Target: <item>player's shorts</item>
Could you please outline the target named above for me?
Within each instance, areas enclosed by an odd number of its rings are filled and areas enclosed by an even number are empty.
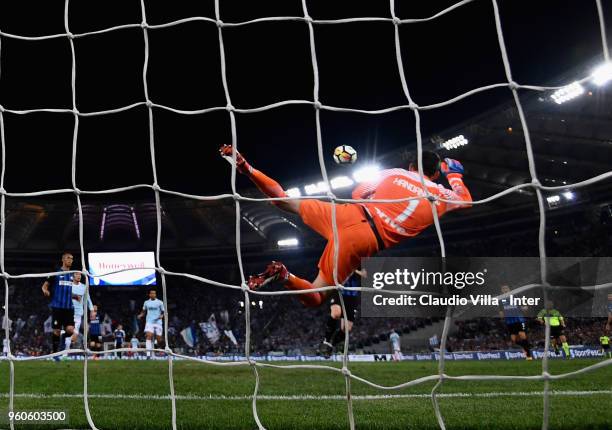
[[[551,326],[550,329],[550,336],[554,338],[560,337],[560,336],[564,334],[564,331],[562,326],[560,325],[556,326]]]
[[[601,346],[604,351],[608,351],[610,348],[610,344],[605,344],[601,345]]]
[[[524,322],[514,322],[516,323],[507,324],[507,328],[508,332],[512,335],[518,335],[520,331],[526,332],[526,326]]]
[[[79,332],[82,323],[83,317],[83,315],[76,315],[75,313],[74,318],[74,322],[75,332]]]
[[[336,204],[336,220],[338,232],[339,249],[338,262],[338,281],[343,284],[354,270],[359,268],[363,257],[368,257],[376,253],[378,249],[376,237],[365,216],[363,207],[358,204]],[[302,221],[322,236],[328,241],[318,264],[320,272],[327,285],[334,285],[333,279],[334,257],[334,245],[331,207],[331,203],[315,200],[302,200],[299,211]]]
[[[52,329],[60,329],[64,328],[68,326],[74,326],[74,309],[70,308],[71,309],[55,308],[51,308],[52,314]]]
[[[156,336],[161,336],[163,332],[163,329],[161,324],[150,323],[146,323],[144,331],[145,333],[147,332],[152,333]]]
[[[347,319],[353,323],[357,317],[359,304],[360,296],[351,296],[343,295],[344,303],[347,315]],[[330,301],[330,305],[336,304],[341,306],[341,301],[340,303],[338,291],[333,291],[331,297]]]

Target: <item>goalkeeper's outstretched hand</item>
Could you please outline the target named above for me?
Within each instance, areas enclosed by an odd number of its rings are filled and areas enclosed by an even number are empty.
[[[225,159],[231,164],[233,164],[233,160],[232,155],[234,150],[232,145],[222,145],[219,150],[220,155]],[[237,169],[240,173],[244,173],[248,166],[245,159],[240,153],[241,152],[236,151],[236,165]]]
[[[457,160],[449,158],[445,158],[441,165],[440,169],[442,173],[447,177],[462,177],[464,173],[464,168],[462,164]]]

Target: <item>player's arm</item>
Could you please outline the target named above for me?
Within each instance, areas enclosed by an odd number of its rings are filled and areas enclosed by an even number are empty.
[[[470,192],[463,182],[464,166],[457,160],[449,158],[445,158],[441,164],[440,171],[447,179],[452,190],[450,190],[440,185],[440,190],[444,199],[470,203],[472,202],[472,198]],[[447,203],[447,211],[472,207],[469,204],[453,203]]]
[[[140,319],[142,319],[146,314],[146,309],[143,304],[143,308],[140,314],[138,314],[137,318]]]
[[[545,324],[544,317],[546,311],[544,310],[546,309],[542,309],[537,315],[537,321],[542,324]]]
[[[563,316],[559,313],[558,312],[558,316],[562,327],[564,328],[566,327],[565,322]]]
[[[51,293],[49,288],[51,284],[52,277],[51,276],[46,279],[41,288],[42,291],[44,296],[46,297],[50,297]]]

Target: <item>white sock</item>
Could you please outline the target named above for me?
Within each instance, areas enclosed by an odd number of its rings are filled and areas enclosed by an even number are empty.
[[[70,349],[71,343],[71,337],[69,336],[65,338],[65,348],[66,350]]]
[[[151,351],[149,351],[153,349],[153,344],[152,340],[146,340],[146,342],[147,356],[150,357],[151,355]]]

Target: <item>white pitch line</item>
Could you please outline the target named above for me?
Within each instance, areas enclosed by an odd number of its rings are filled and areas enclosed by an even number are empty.
[[[468,398],[503,397],[542,397],[543,393],[538,391],[529,392],[492,392],[470,393],[461,392],[457,393],[441,393],[436,396],[440,398]],[[314,395],[306,394],[304,395],[258,395],[257,400],[288,401],[319,400],[347,400],[345,395]],[[93,394],[89,393],[87,398],[94,399],[143,400],[170,400],[170,395],[120,394]],[[191,394],[187,395],[175,395],[176,400],[229,400],[233,401],[252,400],[252,395],[203,395]],[[422,398],[430,399],[432,394],[396,394],[392,395],[352,395],[353,400],[380,400]],[[48,399],[83,398],[82,394],[52,394],[30,393],[15,393],[14,398]],[[551,391],[549,395],[558,396],[581,396],[604,395],[612,395],[612,390],[604,390],[582,391],[566,390],[568,391]],[[9,398],[8,393],[0,393],[0,398]]]

